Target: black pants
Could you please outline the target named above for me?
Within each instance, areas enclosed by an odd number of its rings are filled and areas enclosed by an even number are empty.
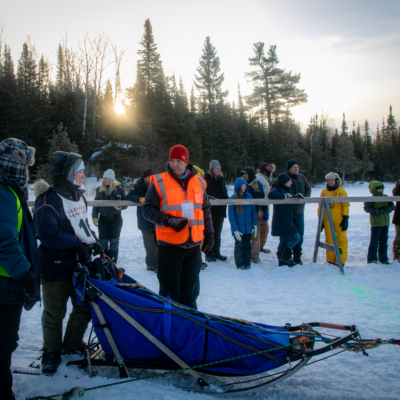
[[[388,234],[389,226],[384,226],[382,227],[371,227],[371,235],[367,258],[369,262],[375,262],[379,260],[379,262],[388,262]]]
[[[212,216],[212,220],[214,231],[214,245],[211,251],[206,255],[210,256],[215,255],[220,255],[221,238],[221,234],[223,226],[224,221],[224,217],[220,217],[220,216],[216,217]]]
[[[170,296],[175,301],[197,310],[197,305],[196,300],[200,292],[200,287],[199,276],[202,259],[201,257],[200,246],[197,246],[186,249],[173,246],[168,246],[160,245],[158,249],[158,271],[157,275],[160,287],[159,294],[163,296]]]
[[[251,267],[251,234],[243,234],[239,242],[235,237],[235,245],[234,249],[235,263],[238,268],[247,267]]]
[[[18,346],[17,342],[19,339],[18,333],[22,311],[22,305],[0,305],[0,320],[2,326],[0,330],[0,383],[1,399],[5,400],[14,399],[14,396],[12,390],[12,376],[10,368],[12,354]]]
[[[116,264],[118,259],[119,245],[119,240],[123,222],[121,214],[120,214],[111,219],[108,219],[100,216],[99,221],[99,240],[105,252],[110,258],[114,258]]]

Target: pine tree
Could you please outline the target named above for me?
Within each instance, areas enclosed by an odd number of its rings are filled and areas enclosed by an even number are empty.
[[[370,129],[369,124],[367,120],[366,119],[364,124],[363,143],[363,148],[365,155],[366,153],[369,159],[370,159],[372,155],[372,138],[370,133],[369,130]]]
[[[145,93],[148,94],[152,91],[154,91],[156,87],[158,76],[162,69],[162,65],[159,54],[157,51],[157,46],[155,43],[153,33],[152,26],[149,18],[145,22],[144,27],[145,31],[141,41],[139,43],[144,49],[138,50],[138,54],[140,57],[138,64],[138,72],[140,71],[144,81],[144,85]]]
[[[224,98],[228,96],[228,91],[222,92],[222,84],[224,80],[224,74],[220,72],[220,61],[215,48],[211,43],[210,38],[207,36],[204,43],[203,52],[199,61],[199,65],[196,70],[199,73],[195,77],[194,83],[200,94],[199,102],[200,104],[200,110],[203,112],[211,113],[215,112],[215,106],[217,102],[223,102]]]
[[[253,94],[247,97],[248,104],[254,107],[259,107],[264,105],[267,116],[268,128],[271,128],[273,115],[277,119],[286,107],[290,108],[299,104],[307,102],[307,96],[304,90],[296,87],[300,80],[300,74],[292,75],[291,71],[287,73],[284,70],[277,68],[279,61],[276,52],[276,46],[270,46],[268,53],[268,57],[265,57],[264,50],[264,43],[256,42],[253,48],[255,57],[249,58],[250,64],[258,69],[244,74],[251,79],[254,85]]]
[[[28,46],[27,41],[23,45],[23,49],[21,55],[21,57],[18,62],[17,79],[18,89],[20,94],[21,100],[25,103],[31,102],[36,100],[35,97],[37,93],[37,64],[32,51]]]
[[[343,113],[343,119],[342,121],[340,135],[343,136],[348,136],[348,125],[345,118],[345,113]]]
[[[338,138],[336,153],[336,165],[337,171],[342,173],[342,180],[344,183],[346,174],[352,174],[354,182],[354,173],[358,173],[362,167],[362,161],[358,160],[354,153],[354,146],[350,138],[345,135],[343,135]]]
[[[36,176],[37,179],[42,179],[51,185],[53,182],[51,176],[51,157],[54,152],[59,151],[71,152],[75,153],[79,153],[79,149],[77,145],[69,139],[66,127],[63,127],[63,123],[60,123],[57,127],[57,132],[53,130],[53,136],[50,147],[47,157],[47,163],[42,165],[38,170]]]

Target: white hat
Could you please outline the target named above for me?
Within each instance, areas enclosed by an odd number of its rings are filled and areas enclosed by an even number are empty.
[[[106,178],[113,180],[115,180],[115,174],[113,170],[111,169],[109,169],[105,171],[103,175],[103,179]]]

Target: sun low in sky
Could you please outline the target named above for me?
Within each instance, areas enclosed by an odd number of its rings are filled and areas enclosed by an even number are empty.
[[[266,48],[276,44],[280,68],[302,75],[298,85],[308,96],[308,103],[292,108],[292,114],[304,131],[312,115],[325,113],[339,128],[344,111],[349,125],[353,122],[363,124],[366,118],[373,129],[387,116],[390,103],[398,120],[400,119],[400,0],[337,0],[332,2],[287,0],[276,2],[269,0],[204,0],[200,3],[183,0],[158,0],[138,1],[114,0],[111,7],[98,7],[98,0],[71,0],[67,8],[48,0],[40,1],[44,13],[37,13],[37,3],[23,0],[19,2],[3,2],[0,12],[0,18],[6,25],[6,41],[12,48],[12,55],[15,62],[19,59],[24,41],[30,35],[39,54],[45,54],[55,66],[57,47],[67,32],[72,47],[76,48],[85,31],[92,35],[104,31],[126,53],[121,68],[121,82],[124,89],[133,86],[144,21],[149,18],[152,24],[154,37],[166,76],[175,75],[178,82],[181,76],[187,94],[190,94],[205,39],[208,35],[220,59],[221,70],[225,78],[222,89],[230,91],[228,100],[237,104],[239,83],[242,96],[250,95],[253,88],[244,74],[250,71],[249,58],[253,56],[253,43],[264,42]],[[122,105],[116,105],[117,114],[124,113]]]

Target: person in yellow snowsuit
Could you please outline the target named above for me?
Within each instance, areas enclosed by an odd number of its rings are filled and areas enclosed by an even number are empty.
[[[345,264],[348,254],[348,245],[347,234],[349,215],[349,209],[350,205],[347,201],[342,203],[330,203],[331,207],[331,212],[338,245],[342,249],[341,260],[343,265]],[[347,194],[345,190],[341,185],[341,180],[338,174],[333,172],[326,175],[326,187],[322,191],[320,197],[347,197]],[[329,244],[333,244],[333,240],[328,220],[327,214],[325,209],[323,217],[323,229],[325,229],[325,242]],[[335,253],[327,250],[326,255],[327,262],[333,264],[337,264]],[[320,205],[319,203],[318,210],[318,214],[319,216]]]

